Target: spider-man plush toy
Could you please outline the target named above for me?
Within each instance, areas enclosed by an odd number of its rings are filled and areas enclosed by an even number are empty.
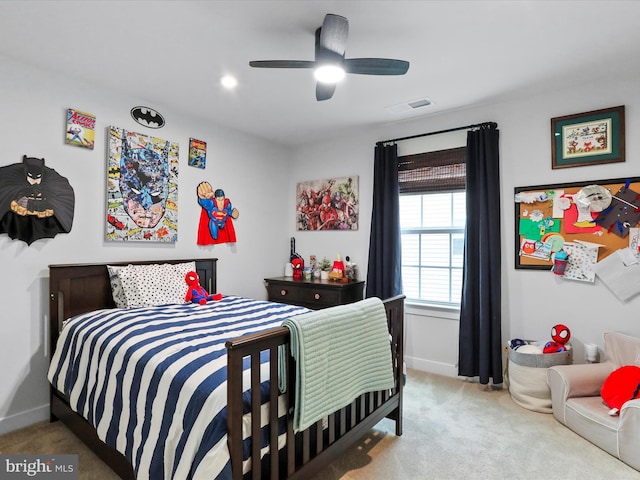
[[[186,302],[198,303],[203,306],[208,301],[218,301],[222,299],[222,294],[218,293],[214,294],[209,294],[200,284],[198,274],[194,271],[190,271],[185,276],[185,280],[188,286],[188,290],[185,298]]]
[[[562,324],[558,324],[553,326],[551,332],[552,341],[546,343],[543,349],[543,353],[555,353],[562,352],[568,349],[566,343],[570,340],[571,335],[570,331],[568,327]]]
[[[304,261],[301,257],[297,257],[292,259],[291,262],[293,269],[293,279],[296,280],[300,280],[302,279],[302,275],[304,268]]]

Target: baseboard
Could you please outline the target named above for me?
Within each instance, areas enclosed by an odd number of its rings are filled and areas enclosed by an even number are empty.
[[[0,418],[0,435],[8,433],[34,424],[40,422],[49,420],[50,417],[49,412],[49,405],[47,404],[42,406],[10,416]]]
[[[440,362],[405,356],[404,359],[407,367],[421,371],[445,376],[457,378],[458,374],[457,366]]]

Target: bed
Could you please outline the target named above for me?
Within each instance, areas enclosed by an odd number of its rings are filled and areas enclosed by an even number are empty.
[[[63,388],[66,380],[59,378],[51,386],[51,420],[61,420],[122,478],[174,478],[182,480],[188,478],[307,478],[322,469],[385,417],[395,420],[395,435],[402,435],[403,343],[404,297],[383,300],[389,334],[393,376],[393,388],[366,393],[302,431],[293,431],[293,395],[282,394],[277,383],[264,380],[279,376],[278,356],[284,352],[291,372],[296,366],[289,353],[290,329],[281,326],[282,319],[304,313],[305,308],[224,295],[223,300],[204,305],[139,308],[140,312],[159,320],[155,324],[185,333],[185,325],[195,329],[194,319],[178,317],[185,309],[199,321],[202,312],[209,308],[214,316],[226,309],[234,312],[243,311],[242,321],[226,322],[230,331],[220,336],[224,343],[224,355],[215,361],[224,363],[222,389],[226,402],[215,422],[225,421],[225,432],[216,443],[209,439],[214,419],[203,426],[188,419],[192,414],[184,413],[184,419],[172,420],[179,432],[190,430],[191,436],[175,440],[180,449],[174,452],[170,433],[162,443],[163,451],[150,447],[148,457],[158,457],[160,463],[175,460],[161,475],[148,473],[147,464],[138,460],[146,454],[138,442],[137,454],[132,455],[132,447],[121,446],[127,434],[145,442],[150,432],[169,430],[150,422],[141,406],[138,415],[146,424],[135,434],[113,426],[128,423],[119,416],[116,422],[94,406],[79,408],[78,399],[101,391],[88,389],[86,395]],[[72,343],[64,329],[81,331],[79,326],[88,318],[130,326],[129,336],[137,330],[138,317],[133,318],[133,309],[126,310],[128,317],[114,317],[122,310],[115,307],[108,266],[181,264],[189,260],[164,260],[160,261],[116,262],[93,264],[50,265],[50,297],[49,334],[53,371],[59,366],[59,344]],[[96,354],[96,363],[83,374],[97,385],[108,384],[98,373],[112,368],[120,382],[102,390],[103,395],[110,395],[123,385],[122,380],[128,370],[123,360],[130,355],[110,352],[114,357],[108,357]],[[210,292],[217,292],[216,259],[192,259],[202,285]],[[156,405],[157,397],[146,392],[148,401],[161,411],[180,410],[185,400],[163,399],[164,404]],[[219,447],[224,442],[224,458],[215,460],[215,470],[204,466],[212,442]],[[98,402],[112,413],[119,405],[107,397]],[[186,444],[192,444],[198,430],[203,430],[199,440],[203,445],[192,446],[193,453],[186,453]],[[296,392],[295,375],[288,375],[286,392]],[[192,466],[182,461],[182,457],[199,458]],[[132,391],[140,382],[136,381],[125,383]],[[82,372],[83,366],[69,361],[69,365]],[[198,338],[212,337],[199,331]],[[101,326],[98,330],[106,332],[108,327]],[[109,342],[94,340],[102,346]],[[136,414],[127,412],[131,420]]]

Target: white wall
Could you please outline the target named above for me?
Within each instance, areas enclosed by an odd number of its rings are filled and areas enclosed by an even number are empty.
[[[295,193],[296,183],[312,180],[327,179],[335,177],[359,176],[359,230],[339,231],[295,231],[295,195],[289,195],[289,228],[296,239],[296,250],[305,260],[305,265],[309,260],[309,255],[315,255],[319,260],[326,256],[332,261],[339,253],[343,258],[348,255],[352,261],[358,265],[361,279],[366,281],[366,265],[368,258],[369,232],[371,221],[373,170],[372,163],[375,142],[371,141],[371,136],[355,132],[350,136],[330,142],[297,149],[291,166],[288,191]]]
[[[640,305],[640,296],[622,304],[602,283],[589,284],[558,279],[547,271],[515,270],[514,223],[514,187],[596,180],[640,175],[640,138],[635,133],[640,120],[640,94],[637,88],[638,79],[612,76],[608,82],[578,85],[558,85],[554,90],[495,104],[489,104],[433,116],[393,123],[383,127],[364,129],[327,144],[307,145],[295,150],[290,189],[294,188],[296,181],[360,173],[361,230],[356,233],[307,232],[297,233],[299,253],[322,255],[348,251],[366,272],[371,201],[374,144],[378,141],[449,129],[489,121],[497,122],[500,130],[501,184],[495,187],[501,189],[502,285],[502,334],[504,342],[514,337],[545,340],[550,339],[550,328],[557,323],[565,323],[571,329],[575,363],[584,363],[584,343],[597,343],[602,350],[602,332],[616,330],[640,337],[640,323],[637,318]],[[622,163],[551,170],[550,118],[610,107],[626,105],[626,161]],[[408,306],[405,356],[410,367],[453,376],[457,375],[458,341],[458,315]]]
[[[102,262],[122,260],[219,257],[218,291],[262,299],[267,297],[262,278],[281,273],[283,260],[288,257],[288,217],[281,206],[286,204],[289,193],[278,185],[278,180],[287,177],[289,152],[284,148],[223,128],[215,123],[216,119],[201,120],[189,117],[188,113],[171,111],[160,105],[151,105],[164,115],[167,126],[156,131],[136,124],[128,113],[133,106],[147,104],[144,98],[135,98],[83,84],[75,79],[58,77],[0,58],[2,156],[0,166],[21,163],[23,155],[45,158],[45,164],[68,179],[75,192],[75,214],[72,232],[34,242],[31,246],[0,234],[0,288],[2,303],[0,357],[0,434],[48,417],[47,355],[45,351],[44,318],[48,311],[48,265],[57,263]],[[109,124],[178,142],[180,147],[179,184],[179,235],[176,244],[105,242],[106,156],[105,144]],[[196,186],[201,181],[208,181],[215,187],[221,187],[241,215],[234,221],[238,243],[202,247],[195,245],[200,210],[196,195]],[[69,106],[97,115],[95,150],[64,145],[65,114]],[[207,168],[203,170],[187,166],[188,141],[191,136],[208,142]]]
[[[53,263],[86,262],[214,256],[219,258],[219,291],[264,299],[263,277],[280,275],[289,253],[289,236],[297,237],[297,251],[306,258],[312,254],[332,257],[338,252],[359,264],[362,278],[366,278],[369,237],[374,146],[377,141],[491,121],[499,123],[500,135],[502,218],[503,276],[503,338],[547,339],[552,325],[561,321],[570,327],[577,362],[584,360],[583,343],[601,343],[602,332],[616,330],[640,336],[640,324],[636,319],[640,298],[621,304],[601,283],[589,284],[560,281],[547,272],[514,269],[514,187],[634,176],[638,175],[640,141],[634,134],[640,121],[638,79],[614,77],[607,83],[564,86],[526,98],[349,132],[330,142],[307,145],[291,151],[223,128],[212,120],[194,119],[186,112],[165,111],[162,105],[150,105],[164,114],[168,125],[154,134],[181,144],[179,240],[175,245],[147,244],[116,244],[104,242],[105,156],[106,127],[110,124],[150,134],[133,122],[128,113],[132,106],[146,103],[144,98],[132,98],[21,66],[0,57],[2,104],[3,155],[0,165],[19,163],[24,155],[46,157],[47,165],[68,178],[77,195],[73,231],[29,246],[0,234],[0,289],[3,307],[0,359],[0,434],[48,417],[48,396],[43,319],[47,312],[47,265]],[[626,104],[626,163],[552,170],[550,156],[550,121],[552,117]],[[295,232],[295,185],[299,181],[358,174],[360,186],[360,230],[343,232]],[[457,375],[457,316],[408,308],[406,352],[408,366],[450,375]],[[195,243],[199,209],[195,197],[196,184],[203,180],[221,186],[241,213],[235,225],[239,240],[235,246],[198,247]],[[64,145],[64,113],[69,106],[97,114],[97,139],[94,151]],[[186,151],[190,135],[208,142],[208,167],[204,172],[186,165]]]

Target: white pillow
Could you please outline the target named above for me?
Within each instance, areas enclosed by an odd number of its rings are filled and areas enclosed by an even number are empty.
[[[144,276],[145,272],[140,268],[142,266],[127,265],[129,266],[124,267],[117,271],[117,275],[122,285],[126,303],[126,307],[130,308],[138,306],[143,306],[137,286],[137,276],[140,275]]]
[[[174,265],[166,264],[138,265],[129,265],[116,272],[122,284],[128,308],[172,304],[184,304],[188,286],[185,280],[186,273],[191,270],[195,270],[195,262],[191,261]]]
[[[176,285],[178,289],[182,288],[183,290],[182,301],[179,303],[185,303],[184,300],[187,292],[188,286],[185,279],[186,275],[189,271],[196,271],[195,261],[191,261],[172,265],[174,272],[177,276],[175,279]]]
[[[117,308],[127,308],[127,303],[121,280],[118,276],[117,272],[125,267],[122,266],[115,266],[107,265],[107,269],[108,269],[113,299],[115,304]]]

